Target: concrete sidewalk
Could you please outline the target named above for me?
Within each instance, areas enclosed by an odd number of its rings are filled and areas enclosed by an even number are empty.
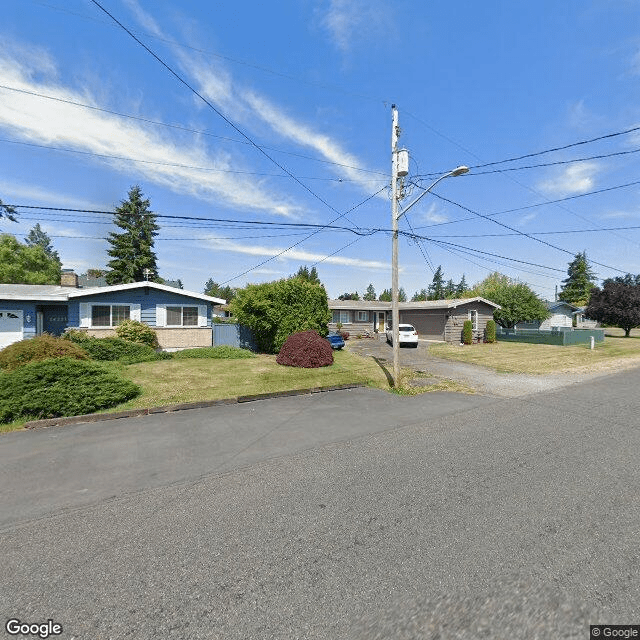
[[[359,388],[348,390],[262,400],[249,403],[228,405],[103,422],[71,425],[10,433],[0,437],[0,480],[3,490],[0,500],[0,527],[68,508],[75,508],[139,490],[189,481],[211,473],[221,473],[263,460],[287,455],[333,442],[343,441],[410,425],[423,424],[431,419],[495,402],[496,398],[439,392],[403,398],[377,389]]]

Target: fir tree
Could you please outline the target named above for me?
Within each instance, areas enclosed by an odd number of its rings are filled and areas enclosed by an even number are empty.
[[[368,301],[375,301],[376,299],[376,293],[374,287],[372,283],[370,283],[367,288],[365,293],[363,296],[363,300]]]
[[[400,287],[398,293],[398,301],[401,302],[406,302],[407,300],[407,296],[405,291],[403,287]]]
[[[236,290],[228,285],[224,286],[220,285],[211,278],[204,285],[204,293],[210,296],[223,299],[228,303],[235,297]]]
[[[157,260],[154,250],[154,237],[158,235],[159,227],[156,222],[156,217],[149,209],[150,201],[144,198],[140,188],[137,184],[129,190],[128,200],[122,202],[116,210],[114,224],[121,229],[122,233],[109,233],[108,241],[112,246],[107,252],[112,259],[108,262],[109,271],[106,276],[106,281],[110,285],[145,281],[158,281]],[[145,279],[145,270],[148,270],[148,277]]]
[[[465,275],[463,274],[461,279],[457,286],[456,287],[456,297],[461,297],[469,288],[465,278]]]
[[[391,290],[389,289],[385,289],[380,295],[378,299],[380,301],[391,302],[392,298]]]
[[[428,300],[428,294],[427,290],[424,288],[419,291],[421,292],[416,292],[413,296],[411,300],[412,302],[419,301],[424,301]]]
[[[38,222],[30,231],[25,240],[28,247],[41,246],[47,255],[61,264],[58,252],[53,249],[50,238],[46,232],[41,228]]]
[[[559,295],[559,300],[564,301],[577,306],[583,306],[588,303],[591,292],[596,286],[596,278],[590,266],[586,257],[586,252],[576,254],[574,260],[569,264],[568,271],[568,278],[563,281],[563,288]]]
[[[299,268],[297,273],[292,277],[297,277],[301,278],[305,281],[315,284],[321,285],[322,284],[319,278],[317,270],[315,266],[310,269],[305,265]]]
[[[0,218],[5,217],[10,221],[17,222],[16,217],[17,213],[14,207],[4,204],[0,199]]]
[[[456,291],[456,287],[452,279],[449,279],[446,284],[445,287],[445,296],[448,300],[449,299],[454,297]]]
[[[442,269],[440,264],[434,274],[432,282],[429,286],[428,289],[429,296],[428,297],[429,300],[440,300],[444,299],[445,295],[444,275]]]

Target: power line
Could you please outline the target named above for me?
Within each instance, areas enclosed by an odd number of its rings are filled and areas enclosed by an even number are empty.
[[[239,144],[250,145],[247,141],[229,137],[217,135],[207,131],[189,128],[181,125],[166,123],[142,117],[115,111],[87,104],[60,98],[36,92],[0,84],[1,89],[22,93],[28,95],[92,110],[159,126],[210,137]],[[261,148],[296,157],[335,166],[373,174],[386,176],[386,173],[346,164],[339,163],[332,161],[263,145],[261,145]]]
[[[127,156],[120,156],[66,148],[21,141],[0,138],[0,142],[44,149],[47,150],[108,159],[122,160],[136,163],[170,167],[209,172],[225,173],[239,175],[248,175],[266,177],[274,177],[289,178],[292,174],[277,174],[226,169],[214,167],[205,167],[158,161],[140,159]],[[356,180],[347,178],[334,178],[310,176],[302,176],[295,179],[321,180],[335,182],[350,182]]]
[[[562,252],[570,255],[574,255],[574,253],[566,249],[559,247],[539,238],[533,236],[496,220],[486,215],[477,212],[469,208],[432,191],[433,195],[440,199],[471,213],[476,216],[487,220],[523,236]],[[627,273],[622,270],[591,260],[592,263],[621,273]]]
[[[179,74],[110,13],[96,0],[91,0],[91,2],[112,19],[117,24],[133,39],[142,47],[159,63],[182,84],[201,100],[231,127],[252,145],[255,149],[286,174],[311,195],[335,213],[339,213],[335,208],[274,159],[251,138],[192,86]],[[339,214],[339,217],[346,217],[346,214]]]

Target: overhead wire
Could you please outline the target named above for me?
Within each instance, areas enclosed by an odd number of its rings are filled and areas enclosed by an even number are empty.
[[[0,84],[0,89],[12,91],[82,108],[88,109],[142,122],[147,124],[174,129],[181,131],[210,137],[239,144],[249,145],[250,143],[245,140],[218,135],[205,130],[188,128],[182,125],[167,123],[139,116],[124,113],[70,100]],[[278,148],[260,145],[264,149],[325,164],[378,175],[388,175],[383,172],[364,168],[307,155],[283,150]]]

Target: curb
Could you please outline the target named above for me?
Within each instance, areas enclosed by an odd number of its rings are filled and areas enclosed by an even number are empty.
[[[241,396],[225,399],[177,404],[146,408],[134,409],[111,413],[101,413],[29,421],[24,424],[24,428],[29,430],[74,424],[99,422],[125,418],[138,417],[149,415],[195,409],[249,402],[267,399],[311,394],[316,393],[365,387],[366,385],[358,383],[341,384],[310,388]]]

